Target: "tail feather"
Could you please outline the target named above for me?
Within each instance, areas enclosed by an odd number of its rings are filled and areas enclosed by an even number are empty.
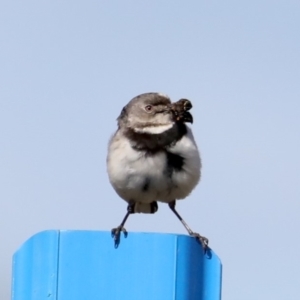
[[[150,203],[146,203],[136,202],[134,206],[134,213],[146,213],[151,214],[155,213],[158,209],[158,206],[156,201]]]

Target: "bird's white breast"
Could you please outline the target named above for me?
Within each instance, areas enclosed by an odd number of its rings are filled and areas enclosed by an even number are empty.
[[[170,177],[166,173],[167,157],[165,152],[161,151],[154,154],[146,154],[142,151],[138,151],[132,148],[129,140],[118,132],[111,140],[108,153],[107,165],[110,181],[114,188],[121,198],[127,201],[136,201],[134,202],[149,203],[155,201],[170,202],[176,199],[183,199],[190,193],[199,181],[201,164],[198,150],[194,140],[190,129],[188,128],[187,134],[171,148],[167,150],[184,158],[184,162],[181,171],[173,171]],[[146,185],[149,181],[149,186]]]

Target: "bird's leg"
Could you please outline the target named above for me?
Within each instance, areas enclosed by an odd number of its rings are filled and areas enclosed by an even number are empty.
[[[129,203],[127,208],[127,212],[121,223],[118,227],[112,229],[111,232],[113,239],[114,237],[114,239],[116,249],[119,245],[120,241],[120,236],[121,232],[123,232],[125,237],[127,237],[127,232],[124,226],[130,214],[134,213],[134,203]]]
[[[187,224],[175,209],[176,201],[174,200],[168,204],[173,213],[174,213],[181,222],[186,229],[188,231],[189,235],[194,237],[198,240],[199,240],[204,250],[208,247],[208,242],[209,242],[207,238],[203,236],[202,236],[198,233],[193,232]]]

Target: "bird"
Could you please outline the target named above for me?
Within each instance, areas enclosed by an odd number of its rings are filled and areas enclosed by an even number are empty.
[[[158,202],[167,204],[186,229],[190,236],[195,237],[201,244],[204,250],[208,248],[208,239],[192,230],[177,211],[175,207],[177,200],[185,199],[192,192],[199,182],[201,175],[201,160],[198,148],[191,129],[186,123],[193,123],[193,117],[189,111],[192,107],[192,103],[187,99],[183,98],[173,103],[167,95],[161,93],[151,92],[138,95],[129,101],[123,108],[117,120],[118,128],[109,141],[107,159],[107,171],[110,183],[119,197],[127,202],[127,212],[120,225],[112,229],[111,233],[114,239],[115,247],[119,246],[121,234],[128,235],[124,225],[130,215],[136,213],[143,213],[152,214],[158,211]]]

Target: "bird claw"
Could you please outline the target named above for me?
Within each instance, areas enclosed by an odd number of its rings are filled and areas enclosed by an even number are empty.
[[[120,238],[121,232],[123,232],[125,237],[127,237],[128,234],[126,230],[123,226],[119,226],[115,228],[114,228],[111,230],[111,234],[114,239],[115,247],[116,249],[119,246],[120,242]]]
[[[204,252],[207,250],[209,241],[206,237],[200,235],[200,234],[192,232],[194,233],[190,234],[192,236],[196,238],[201,244],[204,250]]]

